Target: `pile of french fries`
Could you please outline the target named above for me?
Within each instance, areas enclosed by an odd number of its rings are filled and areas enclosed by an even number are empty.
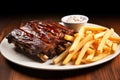
[[[118,46],[120,43],[120,38],[119,36],[115,36],[114,34],[115,32],[113,28],[109,28],[111,29],[101,26],[82,26],[80,30],[76,33],[75,32],[74,36],[69,35],[65,35],[65,39],[70,41],[73,43],[68,47],[67,48],[67,49],[53,60],[53,64],[57,64],[59,63],[63,65],[65,65],[69,63],[72,63],[74,65],[78,65],[85,64],[97,61],[106,57],[107,56],[116,52],[118,48]]]

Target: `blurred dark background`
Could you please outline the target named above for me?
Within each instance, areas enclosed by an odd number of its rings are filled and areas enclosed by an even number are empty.
[[[48,15],[52,14],[59,15],[78,14],[82,14],[90,16],[115,16],[120,17],[120,15],[119,2],[113,1],[103,1],[99,0],[95,1],[89,0],[91,1],[87,1],[83,0],[85,1],[78,0],[80,1],[71,0],[67,1],[55,0],[56,1],[48,0],[43,0],[45,1],[40,0],[36,0],[22,1],[23,0],[17,1],[19,0],[15,1],[16,0],[12,1],[11,0],[9,1],[4,1],[0,2],[0,17],[16,16],[23,15]]]

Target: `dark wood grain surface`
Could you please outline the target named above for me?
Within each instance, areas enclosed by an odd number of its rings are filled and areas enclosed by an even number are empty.
[[[51,80],[55,79],[56,80],[60,79],[61,80],[120,80],[120,55],[119,55],[115,58],[110,61],[103,64],[88,68],[82,69],[71,70],[65,71],[55,71],[41,70],[33,69],[21,66],[13,63],[5,59],[0,52],[0,80],[42,80],[46,79]],[[0,20],[0,43],[4,37],[13,29],[18,27],[24,22],[35,19],[42,19],[40,20],[47,19],[52,19],[56,21],[60,21],[60,18],[65,15],[28,15],[19,15],[21,16],[1,17]],[[110,28],[111,27],[112,27],[116,30],[114,31],[120,35],[120,17],[118,16],[88,16],[89,18],[89,23],[92,23],[102,25]]]

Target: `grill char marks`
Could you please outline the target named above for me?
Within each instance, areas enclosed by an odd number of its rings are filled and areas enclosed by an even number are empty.
[[[29,53],[30,55],[34,55],[36,56],[40,54],[42,54],[46,55],[50,58],[52,58],[56,55],[61,53],[61,52],[65,50],[65,44],[69,41],[64,40],[64,35],[66,34],[70,34],[71,36],[74,32],[74,31],[66,27],[61,25],[56,22],[52,21],[45,21],[33,20],[28,22],[23,26],[17,29],[15,29],[9,33],[9,35],[7,37],[9,43],[14,43],[16,47],[25,52],[25,53]]]

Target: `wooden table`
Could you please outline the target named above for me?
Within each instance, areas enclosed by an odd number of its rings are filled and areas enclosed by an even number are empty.
[[[88,68],[82,69],[71,70],[65,71],[56,71],[40,70],[28,68],[15,64],[7,60],[0,54],[0,80],[42,80],[46,79],[51,80],[55,79],[66,80],[120,80],[120,55],[117,56],[117,57],[110,61],[103,64]],[[0,41],[13,29],[20,26],[21,23],[24,22],[35,19],[52,19],[58,21],[60,21],[60,18],[65,15],[41,15],[37,16],[33,15],[21,15],[19,16],[1,17],[0,20]],[[120,35],[120,17],[118,16],[89,16],[89,23],[93,23],[102,25],[111,28],[109,27],[113,27],[118,34]]]

